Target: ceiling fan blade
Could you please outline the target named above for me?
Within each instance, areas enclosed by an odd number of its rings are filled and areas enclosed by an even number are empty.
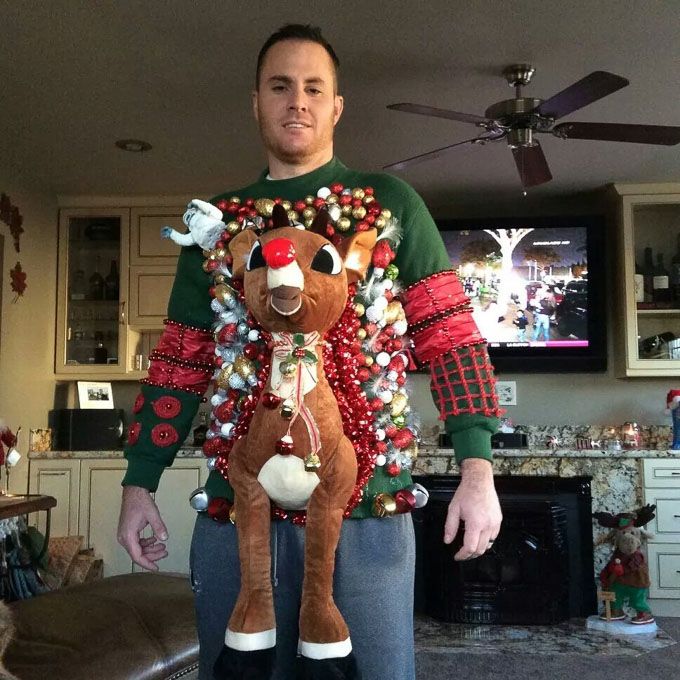
[[[628,85],[629,81],[623,77],[604,71],[595,71],[582,79],[546,100],[536,107],[533,112],[557,119],[586,106]]]
[[[552,176],[542,149],[539,143],[535,142],[533,146],[525,147],[513,148],[512,151],[522,183],[524,187],[533,187],[547,182],[551,180]]]
[[[600,123],[565,122],[554,127],[551,132],[558,137],[564,138],[627,142],[644,144],[673,145],[680,143],[680,127],[674,126],[639,125],[634,124]]]
[[[399,103],[387,105],[388,109],[428,116],[432,117],[436,117],[483,125],[493,122],[488,119],[477,115],[462,113],[450,110],[409,103]]]
[[[478,137],[459,142],[422,154],[391,164],[383,166],[383,169],[388,170],[400,170],[417,164],[421,162],[439,157],[455,147],[473,143],[482,138]]]

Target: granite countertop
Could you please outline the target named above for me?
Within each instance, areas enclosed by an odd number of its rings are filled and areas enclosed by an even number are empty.
[[[680,457],[680,450],[664,449],[626,449],[617,452],[598,449],[575,449],[559,448],[555,450],[542,448],[526,448],[522,449],[493,449],[494,458],[585,458],[589,459],[656,458],[667,458]],[[28,458],[36,460],[55,459],[96,459],[123,458],[123,449],[120,450],[94,451],[59,451],[29,452]],[[419,452],[419,457],[451,457],[455,456],[453,448],[440,448],[435,446],[421,445]],[[202,458],[203,454],[201,448],[191,447],[182,447],[176,455],[181,458]]]

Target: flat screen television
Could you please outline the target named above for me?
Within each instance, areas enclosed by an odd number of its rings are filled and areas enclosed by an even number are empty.
[[[593,372],[606,370],[605,245],[603,218],[599,216],[437,220],[450,260],[471,300],[474,316],[481,333],[488,342],[490,356],[497,372]]]

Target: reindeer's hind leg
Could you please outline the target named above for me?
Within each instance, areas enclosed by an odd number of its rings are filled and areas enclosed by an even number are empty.
[[[215,665],[214,671],[216,680],[226,680],[246,678],[257,680],[269,678],[274,664],[276,637],[276,630],[271,579],[270,536],[270,500],[257,480],[247,471],[242,469],[234,477],[240,480],[235,489],[235,502],[234,506],[238,536],[241,579],[241,589],[227,628],[224,647]],[[232,470],[239,465],[239,456],[234,456]]]
[[[335,455],[329,458],[328,468],[321,471],[321,481],[313,493],[307,508],[307,520],[305,534],[305,569],[300,618],[300,649],[305,667],[303,672],[305,678],[336,678],[340,680],[350,680],[358,677],[350,640],[348,628],[333,599],[333,576],[335,561],[335,554],[343,519],[343,512],[354,488],[357,468],[354,450],[348,439],[342,437]]]

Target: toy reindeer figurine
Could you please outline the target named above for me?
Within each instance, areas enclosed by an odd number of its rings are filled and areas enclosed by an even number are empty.
[[[304,578],[299,623],[299,645],[305,678],[353,678],[358,676],[348,628],[333,599],[333,576],[336,550],[345,508],[356,484],[357,466],[354,448],[345,435],[338,405],[324,374],[322,356],[323,336],[340,318],[346,304],[348,285],[365,276],[376,240],[376,230],[355,233],[336,247],[324,237],[328,214],[320,212],[310,230],[288,226],[286,212],[278,205],[273,216],[276,228],[258,236],[251,228],[240,233],[229,244],[234,263],[233,277],[243,280],[246,305],[262,327],[272,334],[273,350],[271,373],[246,435],[235,443],[229,458],[229,479],[235,491],[234,507],[239,544],[241,590],[226,631],[225,645],[215,666],[215,678],[269,678],[273,668],[276,631],[270,570],[270,524],[271,500],[284,509],[306,509]]]
[[[631,624],[649,624],[655,621],[646,600],[647,592],[650,584],[648,567],[641,549],[642,539],[653,537],[641,528],[653,519],[656,506],[648,504],[632,513],[621,513],[616,515],[600,512],[592,514],[599,524],[612,530],[599,540],[598,544],[612,542],[615,550],[608,563],[600,573],[600,579],[603,589],[611,591],[615,594],[614,606],[610,620],[622,620],[626,618],[623,607],[626,600],[636,612],[636,616],[630,619]]]

